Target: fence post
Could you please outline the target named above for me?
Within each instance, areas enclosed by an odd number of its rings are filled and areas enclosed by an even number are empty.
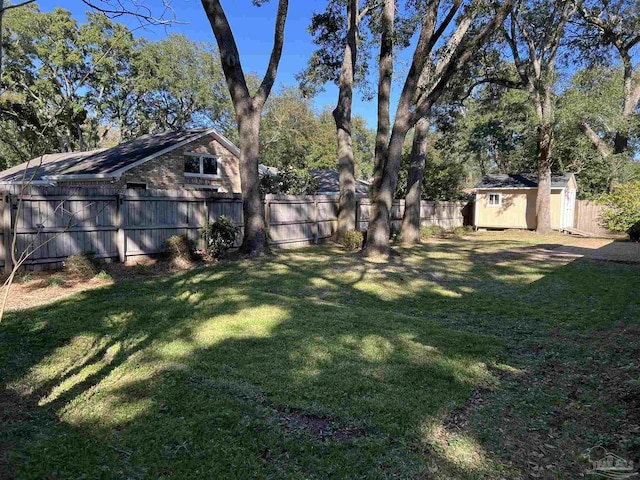
[[[119,261],[124,264],[127,258],[126,251],[126,216],[124,210],[125,197],[121,194],[116,195],[117,223],[117,248]]]
[[[3,215],[2,213],[3,231],[4,257],[4,272],[9,273],[13,268],[12,245],[12,196],[9,192],[5,192],[3,196]]]
[[[268,196],[268,194],[265,194],[264,206],[265,216],[265,226],[267,230],[267,236],[270,237],[270,202]]]
[[[355,226],[355,230],[360,230],[360,224],[359,217],[360,217],[359,213],[360,205],[360,201],[359,197],[356,196],[355,203],[355,220],[354,224]]]
[[[313,195],[313,211],[312,215],[313,227],[313,240],[314,244],[318,244],[319,240],[319,213],[317,199],[315,195]]]

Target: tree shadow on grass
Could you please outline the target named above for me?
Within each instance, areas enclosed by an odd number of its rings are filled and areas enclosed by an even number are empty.
[[[495,458],[473,434],[452,435],[443,427],[448,413],[464,405],[475,390],[498,390],[502,377],[520,369],[517,352],[548,335],[569,297],[584,288],[560,267],[567,262],[532,261],[529,246],[500,261],[499,243],[478,245],[450,242],[403,251],[397,259],[381,266],[338,254],[329,248],[283,253],[268,261],[244,262],[143,282],[126,282],[75,296],[48,307],[13,313],[0,328],[0,364],[7,402],[19,405],[0,437],[5,453],[4,476],[66,478],[84,475],[114,478],[177,477],[362,477],[371,478],[433,476],[475,478],[508,461]],[[543,312],[539,307],[541,295],[549,299]],[[596,279],[604,274],[584,269]],[[566,289],[554,291],[564,281]]]

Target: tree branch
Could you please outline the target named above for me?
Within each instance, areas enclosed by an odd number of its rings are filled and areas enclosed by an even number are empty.
[[[164,8],[162,14],[158,17],[154,16],[150,8],[142,4],[136,2],[132,2],[132,8],[128,8],[123,5],[122,0],[115,0],[116,5],[114,5],[114,0],[81,0],[84,4],[97,11],[103,13],[112,18],[128,15],[135,17],[147,24],[152,25],[167,25],[177,23],[186,23],[184,22],[178,22],[175,17],[175,12],[170,4],[170,0],[162,0],[162,4]],[[173,17],[172,19],[165,19],[165,15],[170,12]]]
[[[282,52],[284,40],[284,31],[288,8],[288,0],[279,0],[276,18],[276,23],[274,37],[274,43],[268,67],[261,84],[254,98],[254,104],[257,108],[261,109],[269,95],[275,81],[278,68]]]
[[[431,88],[429,92],[416,107],[412,113],[412,117],[411,122],[414,123],[421,118],[425,117],[433,105],[443,93],[446,86],[455,73],[465,66],[471,58],[474,53],[484,44],[492,33],[503,24],[504,20],[511,11],[516,0],[505,0],[488,24],[481,30],[473,41],[468,43],[462,48],[458,45],[448,64],[443,70],[436,84]]]
[[[448,27],[462,4],[462,0],[454,0],[452,6],[447,15],[443,21],[433,35],[429,44],[429,50],[432,49]]]
[[[37,0],[27,0],[23,2],[15,4],[10,4],[1,8],[0,9],[0,15],[6,11],[10,9],[21,7],[35,2]]]
[[[217,41],[223,70],[235,108],[238,108],[243,99],[249,98],[250,94],[243,71],[237,46],[230,26],[225,13],[219,1],[220,0],[202,0],[202,4],[204,8]]]
[[[459,101],[463,102],[470,97],[474,89],[479,86],[485,84],[493,84],[497,85],[502,86],[508,89],[517,89],[522,90],[526,89],[526,85],[525,85],[520,81],[515,81],[507,79],[495,77],[486,77],[486,78],[476,81],[467,89],[467,93]]]

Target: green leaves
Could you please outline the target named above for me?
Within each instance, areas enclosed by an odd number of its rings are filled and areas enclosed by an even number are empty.
[[[640,181],[636,181],[623,184],[617,186],[612,193],[604,195],[601,200],[607,207],[601,214],[607,228],[614,231],[627,232],[632,226],[640,221]]]
[[[182,35],[172,35],[164,40],[146,43],[140,48],[133,62],[133,67],[136,74],[133,88],[138,98],[138,120],[141,124],[141,129],[153,131],[169,129],[178,129],[213,125],[227,135],[235,126],[235,118],[220,63],[219,55],[212,45],[195,42]]]
[[[93,149],[101,145],[101,139],[114,130],[121,141],[156,131],[194,127],[215,126],[234,140],[235,134],[235,117],[223,76],[217,51],[212,45],[194,42],[183,36],[171,36],[159,42],[150,42],[134,38],[132,31],[101,13],[88,13],[86,22],[78,24],[69,11],[59,8],[51,12],[40,12],[34,4],[9,10],[4,19],[4,39],[7,45],[2,79],[3,91],[0,97],[0,129],[11,133],[0,138],[0,165],[11,166],[44,153]]]

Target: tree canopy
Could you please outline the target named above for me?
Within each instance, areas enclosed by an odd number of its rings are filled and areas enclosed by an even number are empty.
[[[640,178],[638,151],[640,144],[638,45],[640,41],[640,14],[636,1],[601,2],[593,0],[566,3],[518,0],[513,13],[467,64],[463,75],[454,75],[440,98],[430,109],[421,197],[437,199],[455,198],[484,173],[530,171],[538,170],[541,120],[531,93],[538,91],[550,134],[550,170],[577,173],[581,198],[594,198],[612,191],[616,185]],[[2,12],[2,71],[0,82],[0,167],[10,166],[43,153],[92,149],[167,129],[213,126],[238,143],[237,121],[217,45],[192,41],[183,35],[170,35],[158,41],[149,41],[108,13],[90,9],[82,22],[61,7],[45,13],[32,3]],[[346,0],[328,0],[307,22],[316,49],[298,76],[299,85],[277,85],[261,111],[260,162],[280,168],[338,168],[334,105],[318,106],[313,96],[331,83],[338,84],[348,30]],[[353,86],[359,96],[374,102],[376,85],[391,89],[389,73],[405,74],[408,67],[403,49],[414,47],[421,23],[433,2],[396,1],[390,3],[362,0],[358,2],[357,54]],[[383,119],[380,140],[384,140],[384,101],[379,119],[365,118],[355,109],[349,125],[356,178],[373,179],[377,151],[384,153],[381,142],[376,150],[376,120]],[[464,2],[440,1],[435,18],[450,27],[432,52],[434,62],[447,56],[443,41],[463,20],[447,18],[448,12],[466,12]],[[405,197],[412,133],[408,134],[400,164],[396,196]],[[490,1],[469,31],[470,40],[487,23]],[[249,72],[244,76],[250,92],[257,92],[262,82]],[[392,28],[385,38],[385,6],[393,6]],[[424,100],[434,86],[427,80],[414,103]],[[553,30],[565,13],[567,18],[563,31]],[[555,69],[544,73],[551,54]],[[387,125],[386,142],[391,132],[391,122]]]

